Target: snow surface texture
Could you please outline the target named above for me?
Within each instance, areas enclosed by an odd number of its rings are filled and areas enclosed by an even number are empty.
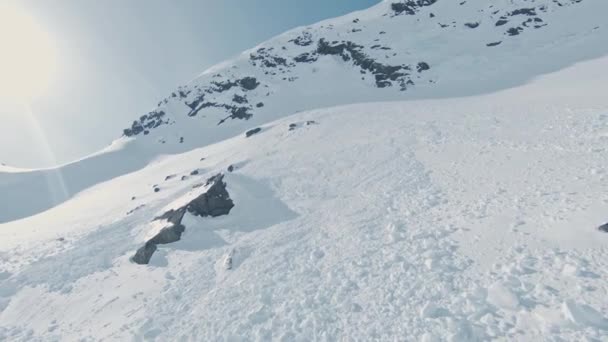
[[[528,85],[488,95],[456,99],[365,104],[303,112],[263,126],[262,131],[248,138],[243,133],[223,142],[158,160],[141,170],[98,185],[40,215],[3,225],[0,231],[0,339],[29,341],[78,340],[258,340],[311,341],[359,340],[466,341],[500,339],[524,341],[553,340],[606,340],[608,329],[608,235],[594,228],[607,219],[608,191],[605,158],[608,129],[608,106],[603,91],[608,75],[608,58],[601,58],[538,79]],[[235,205],[229,215],[215,218],[185,217],[182,241],[160,246],[147,267],[129,262],[135,250],[162,228],[153,218],[191,200],[208,177],[226,171],[225,182]]]
[[[606,341],[608,334],[608,235],[595,228],[608,221],[608,171],[605,160],[608,137],[607,56],[588,61],[539,77],[541,72],[595,56],[606,35],[602,28],[585,30],[606,6],[604,1],[496,1],[504,9],[496,20],[520,7],[547,4],[547,13],[579,13],[586,18],[561,14],[553,30],[571,30],[571,34],[550,42],[551,25],[523,30],[518,37],[539,35],[526,41],[506,35],[502,44],[488,47],[511,55],[498,62],[471,61],[474,68],[493,65],[504,70],[491,77],[522,74],[505,80],[495,78],[489,90],[514,87],[482,96],[466,81],[453,93],[471,91],[468,97],[368,103],[319,109],[288,115],[294,111],[255,113],[249,120],[231,119],[218,126],[216,121],[173,114],[176,121],[116,142],[106,151],[57,169],[28,171],[2,167],[0,196],[4,220],[26,217],[0,225],[0,340],[23,341],[126,340],[143,341],[329,341],[346,340],[469,341],[502,340],[525,341]],[[208,178],[221,172],[234,207],[227,216],[199,217],[186,213],[181,221],[185,229],[178,242],[159,245],[147,266],[130,261],[136,250],[166,227],[167,222],[153,219],[172,209],[183,207],[201,194]],[[409,11],[388,11],[391,2],[333,21],[335,27],[368,17],[420,25],[443,6],[461,7],[441,1]],[[420,84],[401,92],[398,84],[378,89],[375,79],[344,101],[381,99],[381,91],[424,97]],[[45,199],[43,176],[64,180],[52,202],[32,198],[33,192]],[[325,56],[333,71],[353,67],[336,56]],[[198,149],[192,135],[170,143],[168,133],[178,137],[189,127],[198,132]],[[438,75],[453,85],[462,75],[446,70]],[[12,217],[3,210],[20,209],[24,202],[35,207]],[[427,61],[431,73],[442,65],[429,53]],[[310,95],[310,107],[330,104]],[[466,1],[460,14],[479,15],[463,8],[480,2]],[[292,101],[280,84],[285,109]]]
[[[582,60],[601,56],[608,52],[605,14],[608,10],[608,2],[601,0],[483,0],[443,1],[408,1],[407,10],[392,5],[397,1],[385,1],[369,9],[287,32],[207,71],[159,102],[158,107],[125,124],[125,136],[101,153],[57,169],[36,170],[26,173],[0,172],[0,185],[5,195],[0,195],[0,222],[6,222],[39,213],[98,183],[140,169],[160,155],[180,153],[223,140],[260,125],[297,112],[324,107],[364,102],[466,96],[485,93],[519,85],[538,75],[557,70]]]

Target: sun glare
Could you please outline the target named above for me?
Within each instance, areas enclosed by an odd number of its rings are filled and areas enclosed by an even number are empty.
[[[56,51],[52,40],[50,36],[39,23],[22,9],[4,4],[0,4],[0,98],[9,98],[19,100],[27,100],[42,95],[47,89],[54,74],[56,63]]]

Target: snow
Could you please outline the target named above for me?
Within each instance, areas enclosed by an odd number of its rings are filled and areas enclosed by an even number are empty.
[[[159,159],[138,171],[98,184],[42,214],[2,225],[0,232],[0,336],[10,340],[326,340],[475,340],[604,339],[607,323],[608,236],[594,229],[606,219],[605,172],[588,172],[603,169],[603,144],[608,123],[608,105],[595,81],[608,79],[608,58],[582,63],[517,88],[477,97],[352,105],[300,113],[264,125],[264,131],[247,139],[243,133],[219,143]],[[161,246],[147,267],[133,264],[128,259],[159,226],[152,219],[205,189],[191,187],[222,171],[235,206],[230,215],[214,218],[184,217],[186,230],[180,242]],[[289,132],[289,123],[317,121]],[[229,165],[237,166],[232,173],[225,171]],[[201,174],[189,176],[196,168]]]
[[[329,341],[344,340],[483,341],[487,340],[552,341],[606,340],[608,325],[608,235],[595,228],[608,221],[605,155],[608,130],[608,102],[604,94],[608,77],[608,58],[596,43],[606,38],[579,28],[555,27],[552,34],[531,34],[528,39],[500,44],[523,54],[507,64],[485,63],[501,69],[473,87],[476,80],[463,78],[463,87],[456,87],[464,62],[484,69],[483,59],[507,63],[512,56],[461,55],[435,68],[449,86],[416,90],[408,101],[354,103],[358,102],[403,99],[360,84],[336,92],[336,99],[322,96],[338,82],[354,82],[353,75],[329,57],[317,65],[331,71],[290,88],[276,83],[276,93],[286,97],[252,120],[221,126],[192,124],[186,118],[145,137],[122,138],[102,152],[57,168],[42,170],[19,170],[1,166],[0,190],[0,340],[19,341],[110,340],[157,341]],[[186,214],[181,222],[186,228],[180,241],[160,246],[147,266],[129,261],[137,249],[167,223],[153,218],[185,204],[205,191],[205,180],[221,171],[235,206],[227,216],[201,218]],[[387,1],[369,10],[316,25],[347,25],[355,16],[371,23],[384,11]],[[186,129],[201,136],[183,143],[155,144],[161,136],[179,137]],[[583,1],[576,11],[589,16],[585,25],[595,25],[591,10],[603,7],[603,2]],[[442,5],[462,18],[475,12],[441,1]],[[442,45],[442,35],[433,31],[418,43]],[[496,79],[524,63],[511,79]],[[427,25],[412,18],[397,18],[408,25]],[[260,133],[246,138],[245,131],[260,126]],[[235,65],[233,60],[200,77]],[[541,41],[554,50],[534,49]],[[539,51],[555,51],[550,59]],[[562,37],[569,29],[581,33]],[[441,91],[454,89],[449,99]],[[547,68],[534,69],[544,60]],[[508,44],[526,45],[521,50]]]
[[[604,14],[608,8],[608,1],[588,0],[576,3],[572,0],[561,0],[562,6],[552,0],[525,1],[497,0],[490,3],[485,0],[439,1],[432,6],[425,7],[415,16],[404,15],[394,16],[387,1],[368,9],[286,32],[204,72],[180,89],[191,92],[184,98],[172,95],[160,102],[156,110],[165,112],[168,123],[152,129],[148,135],[141,134],[134,139],[120,138],[105,150],[83,159],[56,168],[26,172],[6,172],[0,167],[0,187],[11,196],[0,196],[0,222],[7,222],[38,214],[60,204],[92,186],[138,170],[164,156],[186,152],[199,147],[219,142],[251,129],[298,112],[355,103],[441,98],[480,95],[521,85],[540,75],[565,68],[580,61],[601,57],[608,53],[608,42]],[[402,91],[396,81],[391,87],[377,88],[375,75],[338,56],[320,55],[315,63],[295,63],[293,59],[304,53],[313,53],[320,39],[339,42],[346,41],[362,46],[361,52],[379,63],[394,66],[406,65],[412,68],[408,73],[414,85],[407,85],[406,91]],[[234,105],[233,95],[246,96],[253,115],[249,120],[230,119],[219,126],[218,122],[230,115],[222,108],[208,107],[192,118],[188,114],[193,110],[189,105],[203,93],[207,102]],[[507,27],[522,25],[527,16],[510,17],[508,26],[496,26],[495,21],[518,8],[539,7],[537,17],[548,25],[536,29],[527,27],[520,35],[512,37],[505,34]],[[254,77],[261,83],[257,88],[247,91],[236,87],[220,92],[205,93],[215,82],[234,81],[244,77]],[[294,65],[270,69],[254,62],[250,57],[262,48]],[[312,42],[307,46],[300,46],[289,41],[306,34],[310,35]],[[428,62],[430,69],[423,72],[414,71],[418,62]],[[465,27],[466,22],[480,22],[480,27],[473,29]],[[487,42],[503,41],[497,47],[487,47]],[[257,103],[264,103],[262,108],[255,107]],[[377,45],[391,49],[372,48]]]

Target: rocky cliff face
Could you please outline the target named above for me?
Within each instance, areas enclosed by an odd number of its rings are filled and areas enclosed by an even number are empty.
[[[161,127],[186,122],[190,129],[178,128],[168,136],[161,133],[154,139],[159,143],[192,141],[192,132],[202,133],[196,127],[209,127],[247,121],[256,118],[256,123],[302,110],[359,101],[395,100],[433,94],[433,88],[483,87],[483,76],[503,77],[508,70],[497,71],[502,60],[512,55],[526,68],[543,62],[534,53],[539,47],[527,48],[528,41],[541,42],[541,47],[548,47],[557,39],[573,38],[599,29],[599,22],[588,21],[585,27],[555,21],[587,9],[583,0],[532,0],[498,1],[470,0],[457,2],[442,0],[408,0],[404,1],[385,1],[370,9],[288,32],[244,53],[234,60],[208,70],[195,80],[181,87],[159,102],[157,108],[133,121],[122,133],[128,137],[148,135]],[[478,56],[475,65],[461,63],[464,56]],[[461,72],[469,73],[463,78]]]

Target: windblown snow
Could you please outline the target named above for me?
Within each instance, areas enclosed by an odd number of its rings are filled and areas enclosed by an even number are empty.
[[[334,341],[338,340],[469,341],[503,340],[522,341],[608,341],[608,234],[596,228],[608,221],[608,169],[605,162],[608,138],[608,43],[603,17],[608,4],[600,0],[504,1],[425,1],[384,2],[370,9],[286,33],[200,76],[125,130],[125,136],[100,153],[57,168],[41,170],[0,169],[0,335],[0,341],[94,341],[98,340],[175,341]],[[133,258],[141,250],[148,258]]]

